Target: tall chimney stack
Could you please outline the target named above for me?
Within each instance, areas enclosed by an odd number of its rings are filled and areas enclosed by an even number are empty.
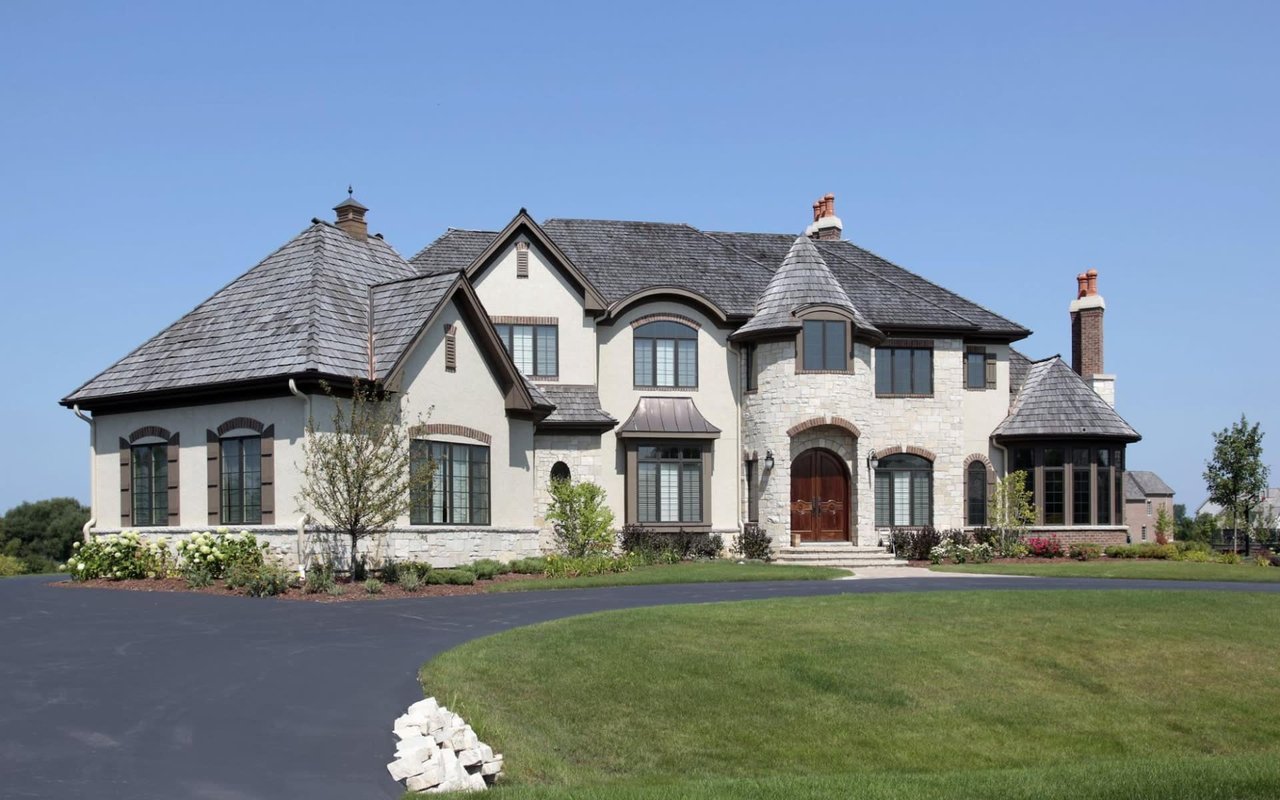
[[[842,221],[835,214],[834,204],[835,200],[834,194],[828,193],[813,204],[813,222],[806,230],[806,234],[811,238],[822,240],[838,240],[842,238]]]
[[[333,208],[337,214],[336,223],[337,227],[359,242],[365,242],[368,237],[368,227],[365,218],[367,207],[354,200],[352,187],[348,187],[348,198]]]
[[[1097,269],[1091,269],[1077,275],[1077,295],[1070,305],[1072,343],[1071,366],[1109,405],[1115,406],[1115,376],[1104,373],[1104,334],[1103,321],[1106,303],[1097,290]]]

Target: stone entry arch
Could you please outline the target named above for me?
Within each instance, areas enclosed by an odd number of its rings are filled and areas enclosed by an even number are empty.
[[[792,535],[799,535],[802,542],[828,542],[849,540],[851,510],[849,501],[850,493],[849,475],[843,461],[832,451],[822,448],[809,448],[794,458],[791,467],[791,496],[790,511]]]

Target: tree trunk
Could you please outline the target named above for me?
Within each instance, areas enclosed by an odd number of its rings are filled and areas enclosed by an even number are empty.
[[[353,532],[350,536],[350,562],[349,567],[352,580],[355,581],[357,558],[357,547],[358,537]]]

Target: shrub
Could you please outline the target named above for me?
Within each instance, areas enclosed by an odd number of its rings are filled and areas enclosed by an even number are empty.
[[[0,554],[0,577],[6,577],[24,574],[27,570],[27,566],[23,560],[12,556]]]
[[[1093,560],[1099,558],[1102,554],[1102,549],[1100,545],[1093,543],[1076,543],[1069,546],[1068,554],[1072,558],[1081,561]]]
[[[352,565],[351,575],[352,581],[357,583],[365,581],[368,576],[368,564],[365,556],[361,555],[358,559],[355,559]]]
[[[380,594],[383,590],[383,583],[376,578],[368,578],[363,583],[363,587],[366,593],[371,595]]]
[[[1061,542],[1056,536],[1051,535],[1046,537],[1029,537],[1026,543],[1031,556],[1043,558],[1057,558],[1065,555],[1065,551]]]
[[[473,572],[478,580],[491,580],[499,574],[504,574],[510,571],[508,567],[501,562],[491,559],[481,559],[469,565],[470,572]]]
[[[399,584],[402,589],[408,592],[415,592],[419,590],[422,582],[417,573],[412,571],[408,571],[401,575],[399,580]]]
[[[602,486],[586,481],[551,480],[549,487],[551,502],[545,516],[552,525],[559,549],[565,554],[573,557],[612,551],[614,542],[613,522],[615,516],[605,503],[606,493]]]
[[[1104,550],[1104,554],[1110,558],[1125,558],[1130,559],[1138,557],[1136,548],[1130,545],[1109,545]]]
[[[334,594],[333,589],[337,588],[334,565],[328,561],[324,563],[314,563],[307,567],[303,587],[304,592],[308,594],[315,594],[323,592]]]
[[[748,560],[755,560],[767,562],[773,559],[772,541],[763,528],[754,523],[746,523],[735,541],[733,551],[735,555]]]
[[[186,584],[189,589],[200,589],[205,588],[211,585],[213,580],[208,570],[204,569],[191,569],[184,573]]]
[[[634,559],[630,556],[589,555],[576,558],[552,555],[547,558],[546,576],[550,578],[569,578],[628,572],[634,568]]]
[[[991,545],[986,543],[958,544],[952,539],[947,539],[941,544],[933,548],[930,552],[930,563],[939,564],[951,559],[956,564],[971,563],[988,563],[994,558],[995,550]]]
[[[259,542],[253,534],[243,531],[239,534],[232,534],[221,528],[216,534],[205,532],[197,533],[177,543],[178,567],[184,578],[190,570],[206,570],[213,579],[225,577],[234,566],[242,566],[250,570],[264,565],[264,551],[267,547],[266,542]]]
[[[1193,563],[1207,563],[1214,560],[1214,556],[1207,550],[1191,549],[1184,552],[1181,557],[1181,560]]]
[[[628,524],[621,530],[620,545],[623,552],[637,554],[650,561],[675,561],[697,559],[716,559],[724,549],[721,535],[702,532],[690,532],[682,530],[675,532],[658,532],[636,524]],[[663,555],[668,553],[674,554],[674,559]]]
[[[291,572],[281,565],[274,563],[265,563],[257,565],[242,562],[234,565],[227,572],[226,583],[229,588],[244,589],[245,593],[252,597],[274,596],[286,593],[291,586]]]
[[[400,578],[400,568],[399,563],[389,558],[381,564],[377,571],[379,579],[387,584],[394,584],[399,582]]]
[[[401,561],[396,563],[397,579],[402,582],[407,574],[414,574],[418,579],[420,584],[425,583],[427,577],[433,568],[429,562],[423,561]]]
[[[427,584],[432,585],[473,585],[476,580],[476,575],[467,569],[434,569],[427,575]]]
[[[545,573],[547,566],[546,559],[542,557],[529,557],[529,558],[514,560],[509,564],[510,571],[517,574],[541,574]]]
[[[1271,558],[1265,555],[1258,555],[1254,557],[1254,565],[1261,567],[1268,567],[1272,566]]]
[[[74,580],[88,580],[98,578],[113,580],[165,577],[172,568],[172,558],[164,538],[144,539],[135,531],[126,531],[119,534],[92,536],[87,543],[73,543],[73,554],[65,565]]]
[[[1178,552],[1184,554],[1189,552],[1196,551],[1207,553],[1211,552],[1211,548],[1208,542],[1202,541],[1188,540],[1190,541],[1175,541],[1174,545]]]
[[[968,546],[974,544],[974,537],[960,529],[941,531],[929,526],[916,529],[894,529],[891,533],[891,539],[896,555],[911,560],[930,560],[932,551],[937,546],[948,543],[957,546]]]
[[[1225,552],[1218,555],[1217,558],[1218,563],[1227,564],[1233,564],[1237,565],[1243,563],[1243,558],[1239,553],[1231,552]]]
[[[1026,544],[1020,541],[1016,540],[1006,546],[1003,552],[1003,556],[1009,558],[1015,558],[1019,559],[1027,557],[1030,551]]]

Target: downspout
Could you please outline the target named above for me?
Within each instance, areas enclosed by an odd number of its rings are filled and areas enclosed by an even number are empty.
[[[82,527],[82,539],[87,542],[96,523],[96,519],[93,515],[96,511],[97,506],[96,499],[96,425],[94,419],[82,412],[76,403],[72,409],[74,414],[90,426],[90,468],[91,484],[90,488],[91,510],[91,517]]]
[[[303,513],[297,524],[296,547],[296,555],[297,567],[300,578],[305,578],[306,572],[303,557],[306,526],[310,519],[309,514]],[[299,390],[294,379],[290,378],[288,382],[288,386],[290,393],[303,400],[306,411],[303,432],[304,440],[307,430],[311,424],[312,418],[311,401],[309,396]]]

